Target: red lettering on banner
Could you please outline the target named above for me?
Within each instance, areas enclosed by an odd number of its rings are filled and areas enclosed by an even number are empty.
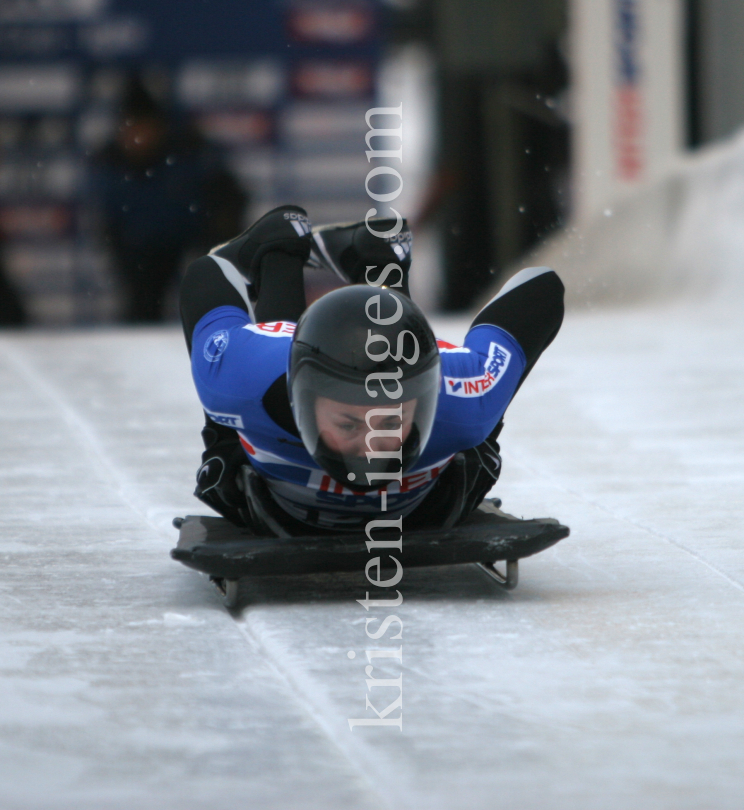
[[[616,125],[616,132],[617,168],[618,174],[623,180],[632,181],[639,179],[643,169],[643,119],[641,103],[642,99],[638,89],[632,86],[625,86],[617,88]]]
[[[331,481],[331,477],[328,475],[323,475],[319,489],[321,491],[328,491]]]

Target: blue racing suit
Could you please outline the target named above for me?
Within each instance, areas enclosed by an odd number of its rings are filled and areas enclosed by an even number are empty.
[[[332,479],[310,456],[292,425],[280,426],[265,408],[267,392],[286,376],[295,323],[287,321],[254,324],[248,312],[237,306],[228,305],[212,308],[195,324],[191,342],[192,372],[198,395],[207,416],[218,424],[235,430],[251,466],[265,480],[271,497],[285,513],[302,522],[325,528],[357,528],[381,511],[381,491],[360,492]],[[456,453],[476,446],[485,440],[499,423],[528,366],[523,348],[508,331],[491,323],[477,323],[468,332],[462,347],[438,341],[442,367],[442,377],[435,421],[428,444],[415,466],[404,474],[400,483],[393,482],[387,486],[387,514],[410,515],[421,503]]]

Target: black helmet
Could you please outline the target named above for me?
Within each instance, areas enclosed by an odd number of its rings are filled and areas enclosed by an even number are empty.
[[[408,297],[386,288],[355,285],[331,291],[312,304],[299,319],[292,345],[288,377],[289,395],[295,421],[308,452],[334,479],[362,492],[383,487],[415,464],[427,444],[435,417],[440,383],[440,360],[435,338],[423,313]]]

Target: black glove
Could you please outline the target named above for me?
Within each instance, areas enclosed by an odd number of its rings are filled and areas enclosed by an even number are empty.
[[[238,484],[242,466],[248,463],[245,453],[234,430],[217,424],[207,417],[207,424],[202,431],[202,437],[206,449],[202,455],[202,464],[196,475],[197,484],[194,495],[236,525],[242,527],[250,525],[245,496]]]
[[[479,445],[465,452],[466,456],[471,463],[469,471],[466,500],[461,519],[465,517],[475,510],[498,480],[502,467],[499,444],[492,436]]]
[[[500,448],[496,440],[503,426],[503,421],[499,423],[487,439],[476,447],[457,453],[440,477],[437,483],[411,515],[406,518],[407,526],[412,529],[452,527],[462,521],[475,510],[498,480],[501,469]]]

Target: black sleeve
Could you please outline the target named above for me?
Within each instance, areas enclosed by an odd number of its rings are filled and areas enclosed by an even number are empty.
[[[217,263],[209,256],[203,256],[189,265],[180,287],[180,313],[186,341],[190,354],[193,330],[200,319],[211,310],[221,306],[234,306],[248,312],[246,302],[233,285],[225,276]]]

